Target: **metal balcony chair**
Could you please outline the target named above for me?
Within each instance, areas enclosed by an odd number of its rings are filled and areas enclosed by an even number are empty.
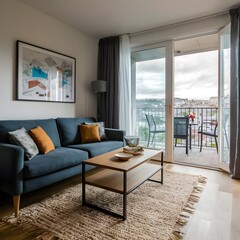
[[[218,123],[214,121],[206,121],[202,122],[198,130],[198,134],[202,135],[200,137],[200,152],[202,151],[203,139],[203,135],[210,136],[210,137],[214,137],[216,146],[217,153],[218,151],[218,140],[217,142],[218,135],[217,131]]]
[[[153,115],[151,115],[145,114],[148,124],[149,130],[148,142],[147,147],[149,146],[151,133],[153,133],[152,140],[152,145],[153,143],[155,138],[155,134],[161,133],[165,133],[165,130],[163,129],[157,129],[156,123],[154,118]]]
[[[186,149],[186,153],[188,156],[189,142],[189,118],[187,117],[174,117],[174,132],[175,144],[175,148],[177,145],[177,140],[180,139],[184,139],[186,143],[185,147]]]

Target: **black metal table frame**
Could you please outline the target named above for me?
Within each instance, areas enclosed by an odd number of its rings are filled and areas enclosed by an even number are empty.
[[[189,124],[189,139],[190,145],[189,143],[189,148],[191,151],[192,141],[192,126],[196,126],[199,124],[194,122],[189,122],[188,126]]]
[[[86,206],[105,213],[113,216],[116,217],[123,218],[121,219],[126,220],[127,218],[127,195],[136,189],[146,181],[148,180],[154,182],[163,184],[163,150],[161,153],[161,158],[160,163],[161,161],[161,167],[154,172],[148,179],[146,179],[140,183],[132,189],[128,191],[127,190],[127,171],[123,171],[123,193],[118,193],[123,195],[123,213],[122,215],[109,210],[103,208],[98,206],[91,203],[86,202],[86,186],[85,167],[86,164],[83,160],[82,167],[82,206]],[[152,179],[150,178],[158,172],[160,171],[161,169],[161,181]],[[112,190],[107,190],[110,191]]]

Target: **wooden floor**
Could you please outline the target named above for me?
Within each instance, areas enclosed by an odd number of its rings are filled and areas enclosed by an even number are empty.
[[[208,181],[204,191],[201,196],[200,202],[197,205],[195,213],[191,218],[188,224],[184,229],[186,240],[240,240],[240,181],[234,180],[229,177],[228,174],[222,172],[173,164],[166,164],[165,169],[172,171],[193,174],[200,174],[207,177]],[[81,181],[81,177],[77,176],[60,183],[55,184],[43,189],[24,195],[21,200],[21,208],[48,197],[68,187],[75,185]],[[34,239],[34,235],[19,230],[13,229],[0,222],[0,240],[23,240]],[[13,212],[12,205],[12,200],[10,197],[0,193],[0,216],[8,215]]]
[[[195,213],[184,230],[186,235],[184,239],[189,240],[240,240],[240,181],[231,179],[227,173],[199,168],[189,167],[173,164],[167,164],[166,169],[173,171],[185,173],[202,175],[208,178],[207,184],[201,196],[200,202],[197,205]]]
[[[186,164],[196,165],[214,168],[217,168],[218,166],[218,155],[216,149],[217,148],[203,148],[201,152],[200,153],[199,148],[193,146],[191,150],[189,150],[189,154],[187,156],[186,153],[185,148],[181,147],[175,147],[174,150],[174,162],[176,162]]]

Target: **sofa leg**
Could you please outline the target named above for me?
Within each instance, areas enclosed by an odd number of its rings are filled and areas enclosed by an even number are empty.
[[[15,217],[18,217],[19,213],[20,199],[20,195],[15,195],[14,197],[13,195],[13,199],[14,209]]]

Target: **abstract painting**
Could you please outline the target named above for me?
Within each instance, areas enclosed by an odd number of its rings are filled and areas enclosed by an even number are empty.
[[[21,41],[17,41],[17,100],[38,101],[63,102],[75,103],[75,89],[76,67],[76,59],[72,57],[65,55],[40,47],[27,43]]]

